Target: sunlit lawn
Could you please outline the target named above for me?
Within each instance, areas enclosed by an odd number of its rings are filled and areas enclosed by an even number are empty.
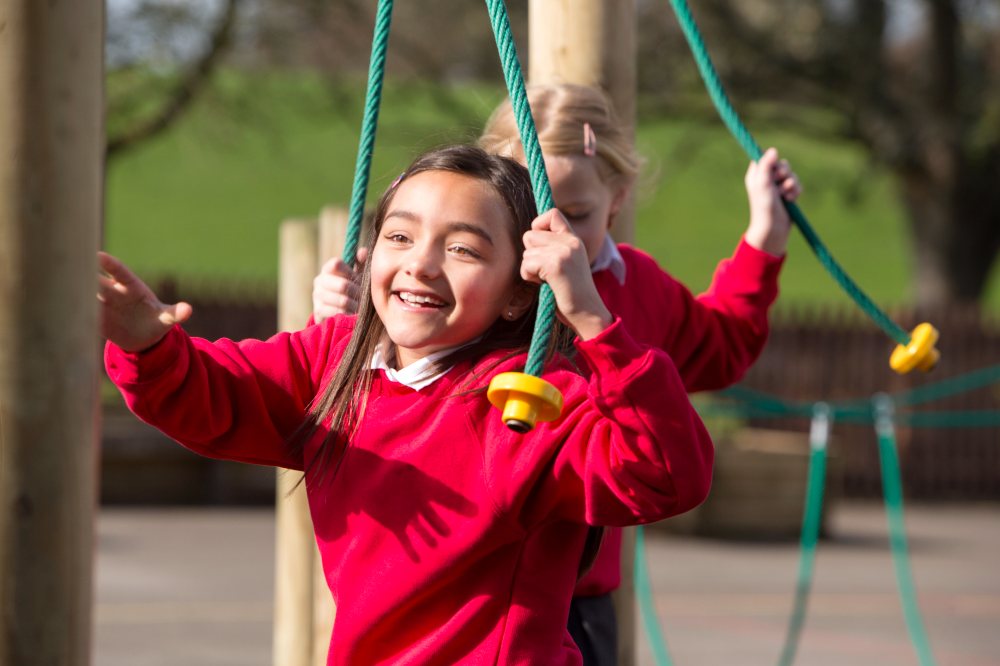
[[[228,79],[221,91],[198,105],[174,130],[111,162],[108,171],[106,245],[148,279],[172,275],[184,291],[205,283],[252,284],[273,292],[276,279],[277,229],[283,218],[314,216],[323,205],[349,202],[364,91],[363,83],[338,85],[335,97],[316,79],[289,76]],[[717,261],[730,253],[747,222],[747,204],[742,182],[747,160],[720,124],[663,118],[641,122],[637,142],[648,163],[636,206],[636,241],[696,291],[706,286]],[[911,300],[909,256],[904,220],[886,174],[872,169],[862,151],[765,126],[754,130],[759,143],[778,146],[793,163],[806,187],[801,206],[836,258],[878,303],[899,304]],[[381,116],[369,196],[372,200],[404,167],[416,152],[433,145],[472,139],[503,91],[492,87],[468,87],[444,96],[439,87],[388,86]],[[847,301],[798,235],[794,234],[782,279],[782,303]],[[1000,276],[994,276],[988,301],[1000,308]]]

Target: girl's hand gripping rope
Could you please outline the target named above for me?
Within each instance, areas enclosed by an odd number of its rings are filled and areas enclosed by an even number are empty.
[[[786,160],[781,159],[776,149],[770,148],[765,151],[757,162],[751,162],[745,176],[745,182],[750,208],[750,221],[745,236],[746,242],[753,247],[775,256],[784,256],[791,227],[791,220],[782,200],[795,201],[801,193],[801,186],[798,178]]]
[[[605,305],[594,283],[585,247],[558,209],[551,209],[535,219],[531,230],[525,233],[523,239],[525,247],[521,268],[522,279],[537,283],[546,282],[552,290],[556,301],[559,317],[582,339],[587,340],[597,336],[613,322],[614,318]]]

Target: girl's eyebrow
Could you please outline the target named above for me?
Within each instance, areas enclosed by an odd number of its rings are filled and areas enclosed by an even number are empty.
[[[492,238],[486,230],[479,226],[465,222],[457,221],[448,224],[449,231],[458,231],[471,233],[483,239],[491,245],[494,245]]]
[[[489,233],[480,226],[468,222],[458,221],[454,221],[447,224],[447,228],[449,232],[465,232],[473,234],[483,239],[491,245],[495,245],[493,240]],[[419,222],[421,218],[415,213],[402,209],[393,209],[388,212],[384,218],[387,220],[392,217],[398,217],[412,221]]]

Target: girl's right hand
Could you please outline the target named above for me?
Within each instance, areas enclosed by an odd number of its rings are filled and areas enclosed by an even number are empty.
[[[98,275],[99,288],[97,297],[100,302],[100,319],[101,335],[125,351],[136,352],[147,349],[159,342],[174,325],[186,321],[192,314],[192,307],[185,302],[169,305],[162,303],[147,285],[137,277],[118,259],[104,252],[97,252],[100,269],[105,273]]]
[[[782,200],[795,201],[801,193],[801,186],[798,178],[786,160],[781,160],[776,148],[767,148],[757,163],[751,162],[744,179],[750,206],[750,222],[744,237],[747,243],[753,247],[775,256],[784,256],[791,227],[791,221]]]
[[[552,290],[561,319],[583,340],[594,338],[615,321],[604,303],[594,283],[585,246],[573,231],[561,212],[553,208],[533,220],[532,229],[524,234],[523,239],[525,247],[520,272],[523,279],[536,283],[546,282]]]
[[[367,248],[359,248],[356,257],[356,267],[352,269],[339,256],[326,261],[314,279],[313,298],[313,318],[317,324],[337,314],[355,314],[358,310],[359,304],[361,271],[367,258]]]

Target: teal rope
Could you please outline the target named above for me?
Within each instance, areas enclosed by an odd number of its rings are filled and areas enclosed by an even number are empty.
[[[1000,427],[1000,410],[962,410],[944,411],[900,412],[895,420],[900,424],[912,427],[957,428],[971,428]],[[781,409],[757,406],[744,403],[711,403],[697,406],[697,411],[702,417],[721,416],[734,416],[746,418],[763,418],[802,417],[807,416],[805,409],[797,406],[787,406]],[[862,412],[854,408],[845,409],[831,403],[831,410],[837,421],[850,424],[872,424],[875,420],[870,409]]]
[[[672,666],[672,662],[656,611],[652,596],[650,579],[647,559],[645,555],[645,546],[644,529],[641,525],[636,530],[636,537],[634,561],[634,571],[636,591],[644,628],[649,639],[657,666]]]
[[[749,417],[793,417],[808,416],[812,410],[811,403],[784,400],[775,396],[742,386],[734,386],[718,392],[720,396],[738,402],[734,403],[714,403],[698,406],[699,412],[706,414],[734,414]],[[993,365],[895,394],[894,400],[896,404],[913,406],[948,397],[1000,383],[1000,365]],[[986,427],[1000,424],[1000,410],[955,410],[951,411],[913,411],[898,414],[896,420],[900,423],[916,427]],[[836,420],[849,423],[874,423],[874,418],[869,399],[830,402],[831,414]]]
[[[711,61],[695,21],[685,0],[670,0],[710,96],[726,126],[753,161],[758,161],[763,152],[739,117],[726,95],[717,73]],[[891,320],[863,291],[847,274],[832,256],[795,202],[783,201],[791,219],[800,230],[820,262],[848,295],[887,335],[899,344],[906,345],[910,342],[910,335]]]
[[[374,29],[365,104],[349,212],[348,226],[342,258],[349,266],[355,263],[357,250],[359,246],[378,121],[385,67],[387,48],[394,0],[379,0]]]
[[[534,193],[537,209],[540,214],[552,208],[553,202],[550,185],[546,174],[544,160],[528,101],[524,80],[505,5],[502,0],[486,0],[487,5],[508,91],[521,139]],[[525,368],[527,374],[540,376],[555,322],[555,299],[551,289],[546,283],[540,289],[539,302],[534,331]]]
[[[911,568],[907,552],[907,544],[903,514],[902,484],[893,423],[893,405],[890,397],[883,394],[873,399],[884,493],[891,548],[902,606],[907,627],[921,666],[933,666],[935,662],[917,603]]]
[[[821,523],[829,435],[831,424],[831,411],[828,404],[819,403],[814,406],[813,422],[810,435],[810,454],[804,512],[800,538],[800,556],[793,611],[789,621],[785,642],[779,661],[780,666],[791,666],[794,661],[806,615],[808,602],[812,586],[816,549]]]
[[[910,390],[897,395],[895,399],[896,403],[911,406],[935,400],[991,385],[1000,381],[1000,364],[998,364]]]

